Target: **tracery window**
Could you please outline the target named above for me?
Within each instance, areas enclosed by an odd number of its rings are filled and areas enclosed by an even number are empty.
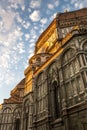
[[[24,109],[23,122],[23,128],[24,130],[28,130],[28,125],[29,113],[29,100],[26,100],[24,104]]]
[[[31,100],[32,96],[30,95],[29,94],[29,99],[26,99],[24,103],[23,110],[24,111],[23,114],[23,130],[26,130],[31,129],[32,125],[32,112],[33,114],[32,109],[33,111],[32,104],[32,98]]]
[[[10,108],[7,108],[3,111],[2,116],[2,121],[1,130],[8,130],[12,129],[12,112]]]
[[[46,96],[47,90],[46,81],[46,77],[45,77],[43,72],[41,73],[40,73],[37,79],[37,112],[38,114],[42,112],[46,109]]]
[[[53,118],[54,119],[56,119],[60,117],[60,92],[59,85],[58,74],[58,70],[56,64],[57,63],[52,63],[54,64],[51,64],[48,70],[48,81],[49,93],[50,111]]]
[[[84,81],[84,85],[87,90],[87,41],[85,42],[84,42],[82,46],[82,51],[81,49],[82,52],[80,56],[81,66],[81,68],[83,69],[82,72],[83,70],[82,75]]]
[[[13,113],[14,119],[14,130],[20,130],[21,120],[21,109],[19,107],[15,109]]]
[[[66,92],[67,100],[72,98],[73,97],[78,96],[80,92],[83,92],[84,90],[84,86],[83,82],[82,77],[80,74],[79,69],[80,67],[78,59],[76,55],[76,53],[74,49],[69,49],[63,54],[62,63],[63,77],[64,81],[64,85]]]
[[[86,41],[83,45],[84,54],[84,58],[83,58],[85,66],[86,64],[87,66],[87,43]]]
[[[83,50],[87,52],[87,43],[86,41],[83,45]]]

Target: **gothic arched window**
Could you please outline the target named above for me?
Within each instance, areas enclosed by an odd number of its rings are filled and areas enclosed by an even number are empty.
[[[29,110],[29,100],[26,100],[24,104],[24,110],[23,121],[23,125],[24,123],[23,128],[24,130],[28,130],[28,122]]]
[[[84,87],[82,77],[80,74],[79,69],[80,68],[77,56],[76,57],[76,53],[74,49],[69,49],[66,51],[65,52],[62,57],[62,71],[64,83],[64,87],[66,92],[66,96],[68,101],[68,105],[69,105],[73,102],[72,100],[68,100],[71,99],[74,97],[77,97],[79,94],[80,93],[84,91]],[[77,98],[76,100],[73,100],[76,102],[77,102]]]
[[[1,130],[7,129],[6,130],[12,129],[12,112],[10,108],[6,108],[6,110],[5,108],[2,114],[2,123],[5,125],[1,125]]]
[[[87,40],[83,45],[84,55],[83,59],[84,61],[84,65],[86,65],[87,67]]]
[[[46,102],[47,104],[46,100],[47,96],[46,98],[47,92],[47,88],[46,81],[46,77],[44,73],[43,72],[39,74],[37,78],[37,80],[36,84],[37,82],[36,87],[37,91],[36,89],[37,95],[37,110],[38,118],[40,114],[44,112],[45,109],[46,111]],[[43,116],[44,116],[44,115],[43,114]]]
[[[87,52],[87,40],[83,45],[83,50]]]
[[[14,119],[14,130],[17,130],[15,129],[20,130],[21,120],[21,108],[17,107],[14,111],[13,113]]]
[[[51,64],[48,70],[48,80],[49,94],[49,100],[50,106],[49,110],[50,108],[50,112],[51,114],[53,119],[56,119],[60,117],[60,92],[59,85],[58,74],[58,70],[56,64],[57,63],[52,63],[54,64]]]

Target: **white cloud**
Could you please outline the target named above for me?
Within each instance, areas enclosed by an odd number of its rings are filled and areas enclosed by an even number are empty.
[[[25,52],[24,45],[24,43],[18,43],[17,45],[18,53],[21,54]]]
[[[23,21],[23,20],[20,16],[18,12],[16,15],[17,22],[21,23],[22,26],[26,29],[28,29],[30,25],[30,23],[29,22]]]
[[[79,0],[71,0],[71,4],[73,4],[77,2]]]
[[[21,27],[17,26],[17,30],[20,31],[21,31]]]
[[[56,7],[58,7],[60,3],[60,1],[58,0],[56,0],[54,4],[55,4]]]
[[[8,8],[8,9],[15,8],[13,9],[18,9],[18,4],[16,3],[11,3],[10,7],[9,5]]]
[[[56,13],[54,13],[50,18],[50,20],[52,20],[56,17]]]
[[[29,48],[33,48],[35,45],[35,43],[31,43],[29,46]],[[32,49],[32,51],[33,51],[33,50]]]
[[[29,60],[34,54],[34,50],[33,47],[34,43],[33,43],[29,45],[30,50],[29,48],[28,53],[29,54],[28,57]]]
[[[40,19],[40,11],[39,10],[35,10],[35,12],[34,10],[32,14],[29,15],[31,16],[29,16],[32,21],[35,22],[39,21]]]
[[[44,30],[42,27],[39,31],[39,34],[41,34]]]
[[[3,80],[4,80],[4,75],[1,74],[3,73],[0,73],[0,85],[1,85]],[[0,71],[1,72],[1,69]],[[1,87],[2,86],[0,86],[0,87]]]
[[[30,23],[28,22],[26,22],[22,24],[25,29],[28,29],[30,25]]]
[[[31,10],[32,11],[30,7],[28,9],[29,14],[30,12],[31,14]]]
[[[35,43],[38,37],[37,34],[36,30],[33,28],[32,28],[30,32],[30,38],[29,43],[32,44],[30,43]]]
[[[6,74],[6,78],[5,83],[8,85],[10,85],[12,81],[13,82],[15,79],[15,75],[12,73],[10,72]]]
[[[24,4],[24,0],[7,0],[11,3],[23,5]]]
[[[51,10],[54,9],[54,4],[49,4],[47,5],[49,10],[50,8]]]
[[[80,0],[71,0],[71,4],[74,5],[75,8],[82,8],[87,6],[87,0],[82,0],[84,1]]]
[[[4,21],[0,20],[0,32],[3,32],[3,22]]]
[[[76,8],[80,8],[79,9],[84,7],[85,6],[85,2],[78,2],[78,1],[74,3],[74,7]],[[87,6],[87,1],[86,4]]]
[[[25,9],[25,6],[23,4],[21,7],[22,11],[26,10]]]
[[[20,28],[19,27],[11,29],[8,29],[12,31],[10,31],[4,35],[2,32],[0,35],[0,62],[1,60],[0,65],[0,73],[5,76],[4,77],[3,79],[3,75],[0,80],[1,84],[4,80],[6,84],[10,84],[13,80],[14,78],[11,76],[13,75],[9,73],[11,72],[6,72],[10,69],[12,68],[10,67],[14,67],[15,70],[16,68],[18,63],[21,59],[20,55],[21,55],[25,52],[24,43],[19,43],[19,44],[17,43],[18,39],[22,37],[23,33],[22,33]]]
[[[0,55],[0,59],[1,65],[0,63],[0,68],[8,68],[9,67],[9,63],[10,59],[9,55],[5,54],[4,53],[1,57]]]
[[[75,8],[82,8],[83,7],[83,3],[76,3],[74,4]]]
[[[1,71],[0,76],[0,88],[1,88],[3,84],[3,80],[4,81],[4,85],[9,85],[13,84],[11,83],[14,82],[15,78],[16,75],[12,73],[12,71],[10,69],[4,68],[4,70],[0,68],[0,73]],[[6,86],[3,86],[3,88],[4,87]]]
[[[18,12],[16,15],[17,22],[18,21],[20,23],[24,22],[23,21]]]
[[[6,0],[8,1],[4,0],[1,0],[0,2],[0,6],[4,9],[7,10],[11,11],[9,10],[15,9],[15,10],[19,8],[20,5],[22,7],[24,4],[24,0]]]
[[[18,26],[17,23],[17,22],[22,23],[20,24],[26,28],[28,28],[30,25],[28,21],[26,24],[25,24],[20,16],[19,12],[14,11],[14,9],[18,9],[20,5],[20,7],[22,10],[23,12],[24,8],[24,0],[7,0],[7,3],[6,0],[2,0],[1,2],[0,0],[0,87],[2,87],[6,85],[10,85],[9,86],[13,84],[18,80],[16,76],[19,72],[15,73],[17,72],[14,70],[18,69],[18,65],[22,60],[25,50],[24,44],[23,42],[19,42],[20,39],[22,39],[23,33],[21,28],[20,27],[22,26]],[[19,68],[21,69],[23,66]],[[20,73],[19,76],[20,78]]]
[[[46,24],[47,22],[47,18],[43,18],[39,21],[43,24]]]
[[[3,28],[4,30],[9,31],[13,28],[14,28],[15,23],[14,22],[15,16],[16,16],[14,12],[6,11],[1,8],[0,9],[0,17],[2,18],[2,22]],[[9,16],[10,16],[10,17],[9,18]]]
[[[29,43],[34,43],[35,41],[33,38],[29,40]]]
[[[29,34],[25,34],[25,40],[28,41],[30,37],[30,35]]]
[[[36,8],[40,7],[41,3],[41,0],[36,1],[34,0],[31,1],[29,6],[32,8]]]
[[[34,29],[37,30],[38,30],[38,26],[34,26]]]
[[[20,38],[18,37],[22,37],[23,33],[21,30],[15,29],[12,35],[11,33],[10,35],[14,37],[12,38],[16,41]]]

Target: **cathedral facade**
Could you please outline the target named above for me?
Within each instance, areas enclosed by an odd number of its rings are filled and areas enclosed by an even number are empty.
[[[56,18],[55,18],[44,32],[40,36],[37,41],[35,45],[35,49],[34,54],[29,60],[29,65],[24,72],[25,78],[20,81],[15,88],[11,91],[11,95],[9,99],[4,99],[4,104],[3,102],[2,107],[0,110],[0,130],[87,130],[87,7],[79,10],[71,12],[66,12],[57,14]]]

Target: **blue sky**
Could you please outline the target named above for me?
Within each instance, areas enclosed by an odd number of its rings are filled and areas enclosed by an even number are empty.
[[[29,58],[33,55],[35,42],[36,42],[39,36],[47,27],[56,15],[57,12],[64,12],[66,9],[70,11],[79,9],[87,6],[87,0],[0,0],[0,103],[4,102],[3,101],[3,99],[9,98],[10,94],[10,92],[16,85],[24,76],[24,71],[27,66],[28,66],[28,62]]]

